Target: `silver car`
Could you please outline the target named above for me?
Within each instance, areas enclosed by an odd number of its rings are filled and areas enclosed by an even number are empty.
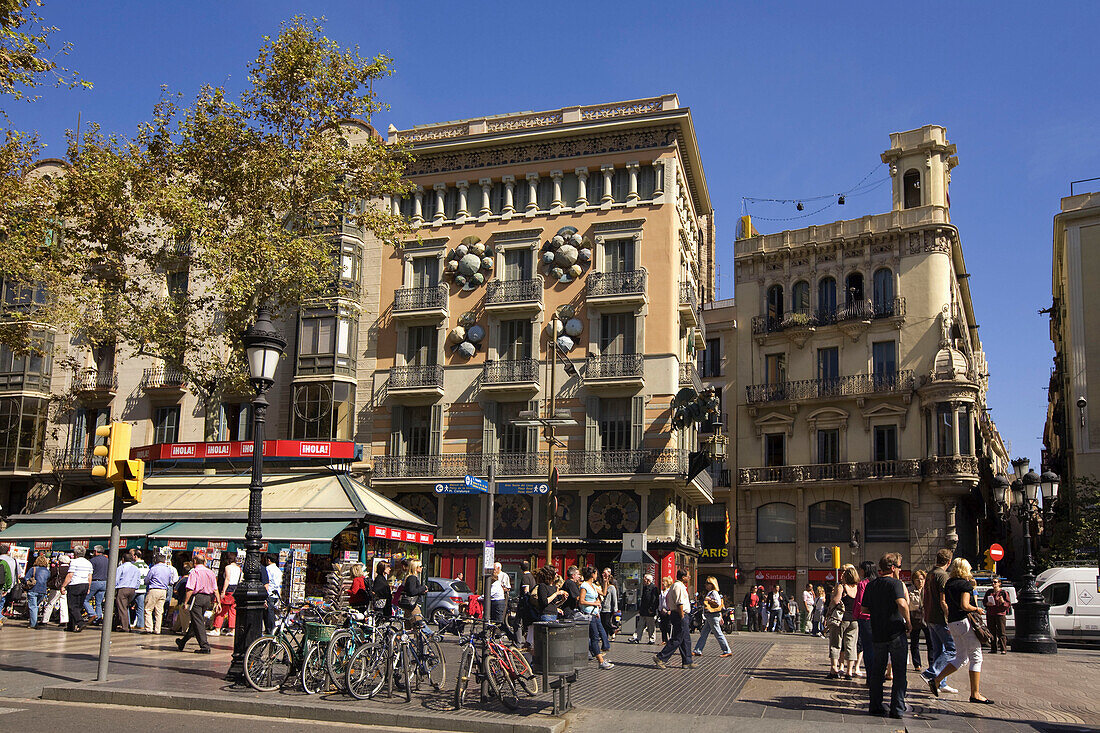
[[[468,602],[471,591],[464,581],[433,577],[428,577],[427,582],[428,591],[423,606],[424,617],[438,625],[449,616],[457,616]]]

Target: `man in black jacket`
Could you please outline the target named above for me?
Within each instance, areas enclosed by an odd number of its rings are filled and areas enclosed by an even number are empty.
[[[646,574],[643,579],[643,585],[639,594],[638,613],[635,632],[629,642],[635,644],[640,643],[643,629],[647,632],[649,644],[655,644],[655,618],[657,614],[659,603],[659,590],[655,583],[652,575]]]
[[[568,593],[568,597],[562,605],[563,618],[567,619],[572,619],[579,611],[578,600],[581,592],[579,583],[580,577],[580,570],[575,566],[570,566],[567,570],[566,577],[562,585],[562,589]]]

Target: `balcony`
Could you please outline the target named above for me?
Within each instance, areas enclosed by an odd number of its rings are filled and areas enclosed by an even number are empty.
[[[74,376],[72,382],[72,390],[76,395],[85,400],[108,399],[116,394],[118,389],[118,378],[116,372],[100,373],[93,369],[78,371]]]
[[[979,473],[978,459],[974,456],[959,455],[961,456],[942,456],[925,459],[921,462],[923,470],[925,476],[931,478],[949,478],[963,475],[977,477]]]
[[[911,479],[918,479],[922,476],[921,461],[914,459],[903,459],[898,460],[761,467],[738,469],[739,485],[755,485],[760,484],[789,485],[810,482],[853,481]]]
[[[488,362],[484,365],[480,385],[481,391],[498,393],[537,392],[539,388],[539,361],[535,359],[522,359],[518,360],[503,360],[492,362]]]
[[[400,398],[412,398],[418,401],[434,401],[443,396],[444,369],[442,365],[435,364],[422,366],[397,366],[392,368],[389,373],[389,378],[386,388],[389,396]]]
[[[832,399],[842,397],[875,394],[885,394],[911,391],[913,386],[913,370],[901,370],[896,372],[870,375],[853,375],[834,378],[791,381],[772,384],[762,384],[746,386],[748,404],[797,400]]]
[[[543,282],[541,278],[533,278],[517,280],[504,280],[494,279],[487,282],[484,306],[487,311],[499,313],[532,314],[541,312],[543,305]]]
[[[180,370],[168,367],[156,367],[144,370],[141,382],[142,389],[146,392],[161,392],[165,393],[178,392],[182,393],[185,389],[187,383],[185,374]]]
[[[106,457],[94,456],[91,450],[81,450],[54,448],[47,448],[46,455],[53,471],[90,471],[94,466],[105,465]]]
[[[394,291],[393,317],[401,319],[430,319],[441,320],[447,317],[448,295],[448,287],[445,283],[436,286],[423,288],[402,288]]]
[[[780,316],[754,316],[751,323],[753,335],[763,335],[791,330],[802,330],[853,322],[868,322],[885,319],[903,319],[906,312],[905,298],[900,296],[883,302],[875,303],[869,300],[860,300],[829,310],[804,310],[796,311]]]
[[[698,298],[694,284],[690,282],[680,282],[680,295],[679,299],[680,307],[680,313],[685,323],[689,326],[697,326],[700,322],[700,308]]]
[[[646,270],[630,270],[621,272],[592,272],[587,276],[586,296],[589,303],[616,304],[642,304],[647,301],[646,292],[647,274]]]
[[[702,380],[698,369],[695,363],[688,361],[679,363],[679,387],[692,387],[699,393],[703,388]]]
[[[611,354],[609,355],[594,355],[587,358],[585,372],[583,376],[585,385],[588,389],[600,387],[630,387],[634,388],[644,386],[644,356],[640,354]]]

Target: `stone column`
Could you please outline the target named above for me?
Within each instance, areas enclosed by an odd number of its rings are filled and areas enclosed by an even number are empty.
[[[396,216],[400,214],[400,197],[392,196],[390,198],[390,210],[392,215]]]
[[[948,497],[944,499],[946,524],[944,546],[949,549],[954,550],[958,543],[958,537],[956,523],[956,519],[957,499],[953,497]]]
[[[423,186],[417,185],[414,190],[414,208],[412,220],[412,225],[417,226],[423,223]]]
[[[609,207],[614,200],[612,189],[612,179],[614,171],[614,166],[610,165],[602,165],[601,170],[603,177],[603,194],[601,200],[601,204],[605,207]]]
[[[456,213],[456,219],[459,223],[469,216],[468,203],[468,194],[469,182],[465,180],[457,181],[458,197],[458,209]]]
[[[551,171],[551,175],[553,182],[553,198],[551,204],[552,211],[560,210],[564,205],[562,198],[562,180],[563,172],[559,170]]]
[[[435,192],[436,204],[436,210],[433,217],[433,225],[441,225],[445,219],[444,204],[444,194],[447,187],[445,183],[437,183],[432,186]]]
[[[533,216],[538,211],[537,192],[537,185],[539,178],[538,173],[527,173],[526,178],[528,189],[528,201],[525,213],[528,216]]]
[[[575,168],[575,173],[578,179],[578,197],[575,203],[576,208],[581,208],[587,206],[588,202],[587,197],[587,187],[588,167]]]
[[[492,213],[490,202],[490,194],[492,183],[491,178],[480,178],[479,183],[481,187],[482,197],[482,203],[479,212],[479,218],[483,220],[488,218]]]
[[[655,188],[653,194],[654,201],[656,200],[664,194],[664,160],[657,160],[652,163],[655,173]]]
[[[504,197],[504,201],[502,210],[502,214],[506,219],[515,213],[514,202],[515,175],[506,175],[501,178],[505,186]]]
[[[952,456],[958,456],[960,452],[959,441],[959,431],[958,406],[958,402],[950,402],[949,405],[953,427],[951,436],[952,448]]]
[[[636,205],[639,199],[638,188],[638,179],[639,163],[636,161],[627,163],[627,169],[629,173],[629,191],[627,199],[628,206],[632,206]]]

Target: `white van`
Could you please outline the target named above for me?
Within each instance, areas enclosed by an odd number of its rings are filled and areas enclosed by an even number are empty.
[[[1055,639],[1061,641],[1100,641],[1100,584],[1097,567],[1064,568],[1064,567],[1047,569],[1037,577],[1036,584],[1050,607],[1049,617],[1052,633]]]

